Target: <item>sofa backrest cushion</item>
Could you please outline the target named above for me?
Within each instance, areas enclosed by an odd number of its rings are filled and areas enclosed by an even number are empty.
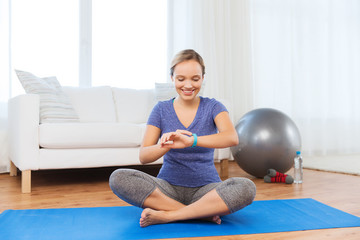
[[[117,117],[117,121],[119,122],[142,123],[146,123],[149,115],[152,109],[155,104],[155,96],[154,89],[140,89],[142,90],[133,89],[117,88],[113,87],[112,90],[116,108]]]
[[[101,86],[99,87],[63,87],[64,92],[67,93],[72,103],[74,108],[78,115],[81,122],[116,122],[115,104],[114,104],[111,87],[107,86]]]

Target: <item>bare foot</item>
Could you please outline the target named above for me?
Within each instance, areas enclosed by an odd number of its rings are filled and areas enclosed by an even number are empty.
[[[217,224],[221,224],[221,220],[220,216],[213,216],[211,219],[211,221]]]
[[[147,208],[145,209],[144,209],[141,215],[140,222],[140,226],[142,227],[146,227],[151,225],[167,223],[174,221],[169,215],[169,212],[165,211],[159,211],[148,208]],[[199,219],[201,220],[213,222],[217,224],[221,224],[221,220],[220,216],[212,216],[214,217],[210,217]]]
[[[215,224],[221,224],[221,220],[220,216],[212,216],[214,217],[209,217],[198,219],[201,220],[217,223]]]
[[[167,223],[172,221],[169,217],[167,212],[163,211],[159,211],[148,208],[144,209],[141,215],[140,221],[140,225],[141,227],[145,227],[151,225],[158,224]]]

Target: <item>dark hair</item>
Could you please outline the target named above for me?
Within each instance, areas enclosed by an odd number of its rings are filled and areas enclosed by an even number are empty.
[[[193,60],[197,61],[200,65],[202,69],[202,76],[204,76],[205,72],[205,67],[204,62],[202,58],[197,52],[192,49],[188,49],[181,51],[175,55],[171,63],[170,74],[172,76],[173,76],[175,67],[178,64],[185,61]]]

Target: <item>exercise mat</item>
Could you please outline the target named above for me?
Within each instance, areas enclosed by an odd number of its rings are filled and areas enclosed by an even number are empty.
[[[311,198],[306,199],[267,200],[261,201],[255,201],[249,206],[233,214],[222,217],[222,224],[218,225],[214,223],[196,220],[148,226],[144,228],[139,227],[139,220],[142,209],[134,207],[109,207],[87,208],[42,209],[26,210],[7,210],[0,214],[0,240],[17,239],[35,239],[39,240],[52,239],[70,239],[74,240],[81,239],[99,239],[106,240],[111,239],[115,240],[176,238],[187,237],[216,236],[265,233],[348,227],[360,227],[360,218],[326,205]]]

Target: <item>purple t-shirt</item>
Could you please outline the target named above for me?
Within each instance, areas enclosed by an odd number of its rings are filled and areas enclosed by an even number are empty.
[[[214,148],[192,147],[188,147],[183,149],[172,149],[164,155],[164,161],[159,173],[158,177],[165,180],[174,185],[189,187],[197,187],[212,183],[221,181],[214,165]],[[161,134],[178,130],[178,129],[187,130],[198,135],[198,136],[209,135],[217,133],[217,129],[214,120],[219,113],[227,110],[223,104],[214,99],[200,97],[200,103],[195,117],[191,125],[187,128],[181,123],[176,114],[173,104],[173,99],[166,101],[158,102],[150,114],[147,124],[160,128]]]

